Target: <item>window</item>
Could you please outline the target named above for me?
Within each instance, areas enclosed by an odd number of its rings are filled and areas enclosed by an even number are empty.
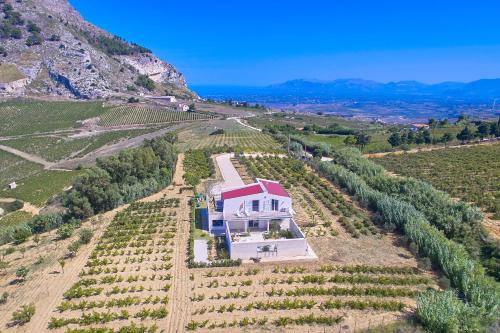
[[[278,211],[279,209],[279,201],[275,199],[272,199],[271,203],[272,205],[272,210],[274,211]]]
[[[253,200],[252,203],[252,211],[254,211],[258,212],[259,210],[259,200]]]
[[[249,220],[248,223],[248,227],[251,228],[258,228],[259,226],[259,222],[254,220]]]
[[[213,220],[212,223],[212,227],[222,227],[223,225],[223,220]]]

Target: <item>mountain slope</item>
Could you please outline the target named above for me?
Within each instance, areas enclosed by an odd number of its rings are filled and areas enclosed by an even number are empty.
[[[0,91],[1,95],[59,95],[93,99],[118,94],[166,94],[191,95],[183,75],[173,66],[161,60],[145,48],[125,41],[85,21],[79,13],[65,0],[39,0],[25,1],[3,0],[0,3],[0,55]],[[9,75],[13,66],[17,68],[18,75]]]

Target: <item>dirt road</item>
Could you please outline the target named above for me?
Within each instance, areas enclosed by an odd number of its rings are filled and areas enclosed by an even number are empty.
[[[29,161],[39,164],[43,165],[45,169],[51,168],[54,164],[54,163],[47,161],[42,158],[38,156],[21,151],[14,148],[3,145],[0,145],[0,149],[15,155]]]

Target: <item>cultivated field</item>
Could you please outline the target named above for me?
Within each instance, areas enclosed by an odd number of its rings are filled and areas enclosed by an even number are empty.
[[[51,317],[48,327],[55,332],[77,327],[82,328],[105,323],[107,327],[120,328],[126,327],[138,322],[149,328],[167,317],[168,312],[167,307],[170,297],[171,281],[173,277],[171,272],[176,233],[178,226],[177,214],[179,209],[179,198],[174,199],[163,199],[153,202],[131,204],[127,209],[117,214],[98,242],[80,274],[80,279],[68,290],[64,293],[64,299],[57,308],[58,313]]]
[[[45,171],[42,171],[28,178],[19,180],[17,189],[9,190],[4,188],[0,190],[0,197],[6,197],[19,199],[23,201],[29,202],[39,207],[43,207],[49,199],[58,194],[71,185],[76,177],[82,172],[78,171],[62,171],[49,170]]]
[[[242,331],[263,332],[296,332],[300,331],[315,332],[335,331],[350,332],[375,326],[383,322],[387,323],[401,317],[415,306],[413,298],[419,290],[434,285],[432,279],[422,274],[418,269],[407,266],[372,266],[362,265],[350,266],[298,264],[287,263],[282,265],[255,265],[239,268],[195,269],[191,270],[191,319],[187,326],[188,331],[217,332],[238,332]]]
[[[415,177],[429,182],[437,188],[447,192],[454,197],[461,198],[469,202],[473,202],[484,208],[485,210],[494,214],[494,219],[500,219],[500,144],[494,144],[473,146],[469,147],[444,149],[408,154],[389,154],[381,158],[373,158],[374,161],[384,166],[387,170],[401,175]]]
[[[8,183],[21,179],[30,177],[40,172],[43,168],[42,166],[25,160],[22,158],[7,152],[0,150],[0,186],[4,189]]]
[[[178,146],[183,150],[195,149],[212,148],[220,149],[225,148],[229,151],[239,150],[251,152],[261,151],[264,152],[283,152],[279,144],[270,136],[243,126],[232,120],[211,120],[213,121],[201,124],[179,133],[179,142]],[[221,129],[225,132],[222,134],[211,134]]]
[[[0,118],[2,122],[0,129],[0,136],[24,135],[27,134],[71,129],[75,126],[77,121],[99,116],[105,111],[101,102],[52,102],[33,100],[12,100],[0,103]]]
[[[40,235],[40,243],[30,240],[20,245],[3,245],[0,249],[5,254],[2,259],[11,264],[0,276],[1,290],[9,292],[4,304],[0,306],[0,321],[2,332],[115,332],[153,332],[163,330],[170,332],[183,332],[187,321],[188,291],[185,281],[189,280],[185,258],[189,224],[188,220],[189,212],[187,205],[192,192],[188,190],[180,191],[182,185],[182,155],[179,159],[173,180],[175,184],[158,193],[130,205],[119,207],[113,211],[92,218],[90,223],[86,221],[82,227],[93,229],[96,236],[90,245],[84,245],[75,257],[66,257],[66,265],[62,268],[57,261],[65,256],[66,248],[74,239],[61,240],[53,232]],[[34,303],[36,310],[33,320],[23,326],[11,326],[11,313],[22,305]],[[16,270],[22,266],[29,268],[27,279],[16,279]],[[104,331],[94,331],[98,327]]]
[[[162,108],[149,106],[130,106],[126,105],[122,106],[114,107],[108,110],[99,118],[101,118],[99,125],[107,127],[110,126],[118,126],[144,124],[159,124],[183,122],[201,120],[214,118],[214,116],[205,113],[189,112],[184,112],[172,110],[166,108]]]
[[[62,136],[55,136],[55,135],[39,137],[24,137],[0,142],[2,144],[22,151],[28,153],[36,155],[41,157],[48,161],[58,161],[63,159],[80,157],[107,144],[113,143],[118,141],[150,132],[152,129],[139,129],[135,130],[130,130],[106,132],[86,137],[78,138],[74,138]]]

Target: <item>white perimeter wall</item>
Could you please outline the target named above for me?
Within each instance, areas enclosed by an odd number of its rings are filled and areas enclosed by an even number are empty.
[[[273,257],[277,258],[282,257],[286,257],[303,256],[307,254],[308,245],[306,239],[285,239],[283,240],[272,240],[260,242],[242,243],[231,243],[230,256],[231,259],[239,259],[245,260],[259,256],[260,257]],[[277,253],[256,253],[257,247],[269,245],[273,249],[275,244],[279,248]]]

